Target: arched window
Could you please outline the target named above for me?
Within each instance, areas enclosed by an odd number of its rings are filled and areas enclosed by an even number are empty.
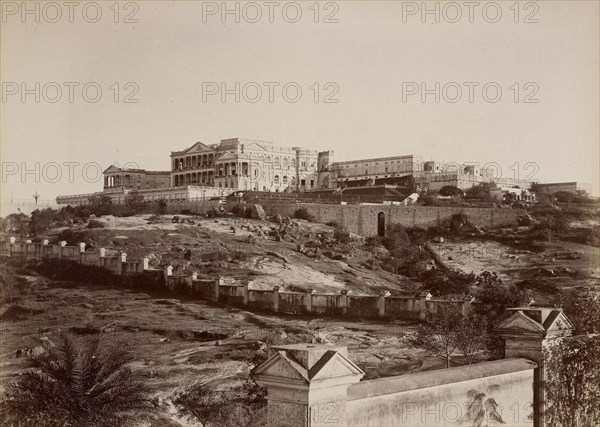
[[[277,175],[275,175],[274,179],[274,183],[275,185],[279,185],[279,176]]]
[[[282,181],[283,184],[287,184],[288,183],[288,179],[287,176],[283,176]]]

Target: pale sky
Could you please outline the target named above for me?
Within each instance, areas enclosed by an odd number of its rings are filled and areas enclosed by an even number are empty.
[[[279,145],[334,151],[337,160],[413,154],[445,162],[500,163],[503,177],[532,176],[541,181],[580,181],[592,183],[598,195],[599,143],[599,1],[540,1],[535,5],[520,2],[517,17],[513,2],[477,2],[470,23],[468,7],[457,1],[462,17],[453,23],[456,11],[441,3],[427,2],[428,8],[440,7],[440,23],[431,15],[421,16],[421,2],[362,1],[321,2],[316,24],[314,1],[298,3],[303,15],[294,24],[295,4],[276,2],[272,23],[265,2],[253,3],[261,8],[262,19],[252,24],[257,9],[239,2],[240,22],[236,24],[234,15],[204,14],[222,8],[222,2],[170,1],[120,2],[116,24],[114,1],[102,2],[76,2],[70,23],[68,6],[56,1],[63,16],[56,18],[58,8],[39,3],[40,17],[21,14],[21,2],[2,2],[1,59],[2,100],[1,131],[3,172],[2,197],[29,198],[36,190],[44,200],[60,195],[101,191],[102,179],[94,180],[98,167],[128,163],[150,170],[169,170],[169,152],[186,148],[199,141],[210,144],[234,137],[272,141]],[[212,82],[234,89],[236,82],[247,89],[237,104],[231,94],[222,103],[220,94],[203,96],[203,86]],[[436,103],[432,92],[422,103],[420,92],[403,100],[403,89],[425,86],[434,92],[439,81],[440,103]],[[81,88],[89,82],[87,95],[93,99],[97,84],[103,91],[97,103],[85,101]],[[497,102],[485,101],[481,88],[488,83],[488,99],[495,97],[497,86],[503,91]],[[254,103],[247,101],[256,96],[252,81],[262,88],[262,96]],[[72,183],[65,162],[77,162]],[[136,103],[121,102],[137,87]],[[299,101],[293,104],[294,84],[303,90]],[[322,102],[337,87],[336,103]],[[272,104],[266,82],[276,82]],[[73,103],[69,103],[69,82],[75,83]],[[40,82],[40,103],[35,101],[35,83]],[[21,176],[23,166],[35,172],[38,161],[40,171]],[[285,100],[281,89],[287,82],[291,88]],[[473,82],[473,101],[469,102],[468,82]],[[462,87],[462,96],[453,104],[457,86]],[[61,165],[61,176],[57,180],[54,162]],[[88,179],[84,179],[81,166],[88,164]],[[103,14],[95,24],[96,10],[97,3]],[[495,24],[496,8],[496,3],[503,14]],[[339,22],[322,23],[329,14]],[[139,22],[123,22],[130,13]],[[22,82],[31,93],[22,98]],[[529,96],[538,103],[522,102]],[[55,87],[63,88],[59,99]],[[318,103],[313,99],[318,85]],[[113,100],[118,86],[118,104]]]

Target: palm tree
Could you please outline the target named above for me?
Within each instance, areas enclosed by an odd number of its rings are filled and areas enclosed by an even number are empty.
[[[59,346],[50,349],[47,355],[33,361],[33,369],[25,373],[17,382],[8,384],[6,394],[0,403],[0,424],[14,426],[37,425],[52,426],[77,425],[93,426],[115,425],[126,416],[123,412],[148,407],[143,384],[135,378],[131,371],[126,365],[131,359],[122,344],[102,348],[97,337],[86,340],[79,340],[71,335],[61,335]]]

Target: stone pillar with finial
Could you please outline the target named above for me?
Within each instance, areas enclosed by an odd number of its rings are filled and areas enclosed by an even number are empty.
[[[296,344],[273,347],[273,356],[253,370],[252,375],[259,384],[268,388],[267,426],[288,427],[306,427],[347,426],[347,413],[346,408],[348,387],[360,381],[365,373],[348,358],[347,348],[343,346],[320,344]]]
[[[505,358],[526,358],[536,362],[537,367],[534,371],[533,425],[537,427],[549,427],[545,419],[545,391],[544,387],[546,375],[553,375],[545,370],[544,350],[551,341],[572,335],[573,326],[560,308],[538,307],[526,306],[506,309],[504,317],[495,328],[495,332],[503,338],[505,343]]]

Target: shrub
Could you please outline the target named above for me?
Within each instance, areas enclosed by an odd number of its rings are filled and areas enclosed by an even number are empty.
[[[124,203],[129,213],[134,214],[140,213],[144,207],[144,196],[135,191],[133,191],[126,195],[124,199]]]
[[[371,249],[376,247],[382,245],[382,238],[379,236],[370,236],[365,239],[365,246],[367,249]]]
[[[421,205],[426,206],[437,206],[438,204],[437,200],[434,196],[428,195],[418,198]]]
[[[159,212],[160,214],[164,214],[166,211],[167,205],[167,201],[163,198],[158,201]]]
[[[465,194],[465,198],[468,199],[486,201],[490,201],[491,197],[489,191],[496,185],[491,182],[482,182],[466,190]]]
[[[445,185],[447,186],[443,186],[439,191],[440,196],[451,196],[449,197],[463,196],[464,194],[462,190],[455,186],[449,185]]]
[[[89,202],[92,210],[94,214],[98,216],[111,214],[112,210],[112,200],[110,196],[104,195],[95,195],[89,198]]]
[[[453,232],[457,232],[465,225],[469,224],[469,221],[467,215],[460,213],[456,213],[458,214],[453,214],[450,221],[450,230]]]
[[[396,224],[390,224],[387,228],[385,237],[382,238],[382,242],[383,246],[387,248],[391,252],[398,255],[402,252],[403,248],[411,244],[411,240],[406,228],[403,226]]]
[[[96,228],[104,228],[105,226],[106,225],[102,222],[97,220],[90,220],[87,226],[87,228],[93,229]]]
[[[347,244],[351,242],[351,236],[347,229],[343,228],[335,228],[334,231],[334,237],[336,241],[342,244]]]
[[[312,214],[310,214],[306,208],[298,208],[294,213],[294,217],[298,219],[303,219],[310,222],[313,222],[315,218]]]

